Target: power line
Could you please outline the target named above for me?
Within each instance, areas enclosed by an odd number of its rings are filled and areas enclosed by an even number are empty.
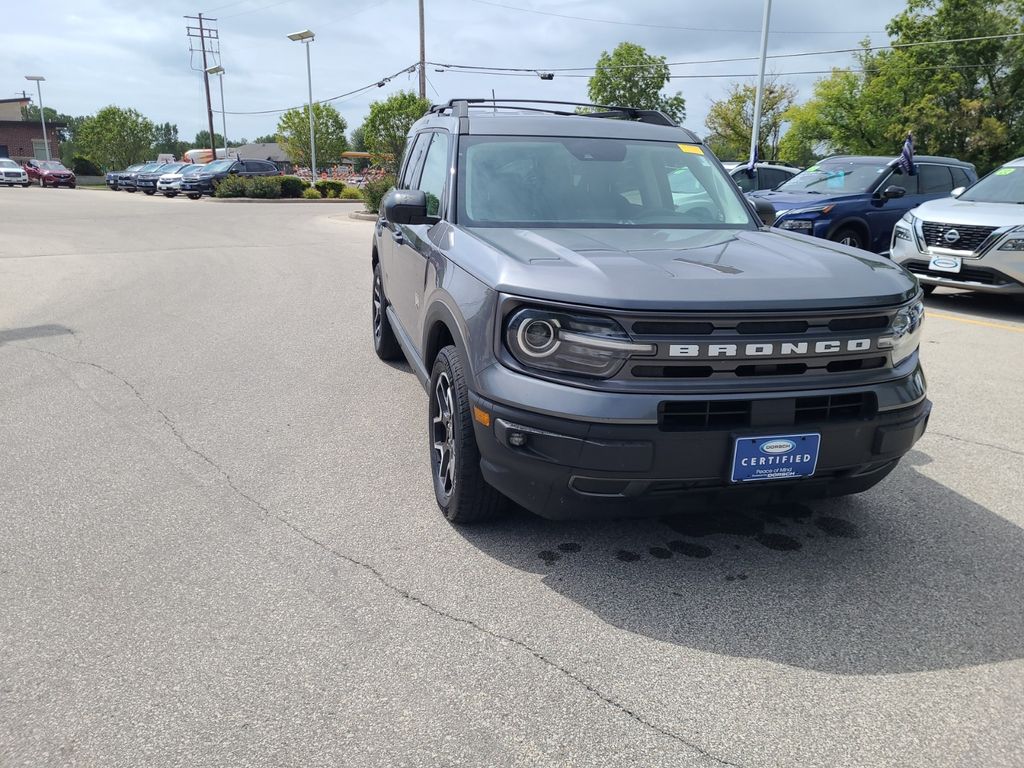
[[[416,71],[418,65],[414,64],[400,70],[389,76],[383,78],[360,88],[325,99],[313,102],[317,104],[324,104],[344,99],[372,89],[382,87],[400,75]],[[231,111],[224,112],[223,114],[234,115],[251,115],[274,114],[286,112],[295,109],[301,109],[304,105],[296,107],[291,107],[280,109],[275,109],[239,112]]]
[[[688,31],[731,33],[760,33],[761,29],[716,28],[696,27],[634,22],[630,22],[573,15],[520,7],[486,0],[470,0],[473,2],[484,5],[522,12],[565,19],[622,26]],[[774,34],[882,34],[885,30],[858,31],[854,30],[830,31],[802,30],[770,30]]]
[[[892,50],[930,45],[948,44],[1000,39],[1008,39],[1024,37],[1024,32],[950,39],[888,44],[884,45],[811,51],[771,55],[766,58],[777,59],[856,53],[867,51]],[[550,72],[586,72],[598,70],[598,66],[568,67],[555,68],[547,67],[493,67],[478,65],[450,64],[427,61],[427,65],[449,69],[467,69],[490,72],[521,72],[534,74],[539,71]],[[685,66],[752,61],[757,61],[760,57],[739,57],[671,62],[667,62],[667,66]],[[645,64],[628,64],[626,65],[612,65],[606,68],[617,69],[643,67],[650,66]]]

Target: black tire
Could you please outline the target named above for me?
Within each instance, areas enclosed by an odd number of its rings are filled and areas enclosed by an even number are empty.
[[[172,198],[176,196],[178,194],[175,192],[164,192],[164,196],[168,198]]]
[[[200,196],[202,195],[198,194],[191,193],[186,196],[191,200],[198,200],[202,197]]]
[[[133,193],[136,192],[136,189],[132,188],[128,188],[124,190],[129,193]]]
[[[863,250],[866,246],[863,235],[860,231],[852,227],[841,227],[831,235],[829,240]]]
[[[30,186],[30,182],[26,182],[20,186],[24,187],[22,188],[27,188]]]
[[[930,284],[921,284],[922,290],[925,296],[931,295],[935,290],[937,286]]]
[[[448,521],[457,524],[471,524],[492,520],[502,515],[508,508],[509,501],[485,481],[480,466],[480,454],[476,443],[466,382],[461,357],[455,346],[449,345],[441,350],[435,360],[430,380],[428,416],[428,444],[431,460],[431,473],[437,504]]]
[[[374,350],[380,360],[391,361],[401,359],[403,355],[387,316],[386,311],[387,303],[383,288],[380,264],[374,265],[371,309],[372,317],[372,327]]]
[[[144,190],[144,194],[148,196],[151,196],[155,194],[155,191],[148,190]]]

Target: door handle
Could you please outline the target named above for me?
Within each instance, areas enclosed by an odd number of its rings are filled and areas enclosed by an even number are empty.
[[[404,244],[404,236],[400,230],[394,230],[390,233],[395,243],[400,244]]]

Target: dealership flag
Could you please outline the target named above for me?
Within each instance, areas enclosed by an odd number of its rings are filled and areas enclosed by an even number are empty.
[[[756,171],[756,165],[758,161],[758,149],[755,145],[753,155],[745,167],[745,170],[749,178],[754,178]]]
[[[908,134],[899,157],[893,160],[890,164],[893,167],[897,167],[905,174],[909,176],[916,175],[916,166],[914,162],[914,147],[912,134]]]

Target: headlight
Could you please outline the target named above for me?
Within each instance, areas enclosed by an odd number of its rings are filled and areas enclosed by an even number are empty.
[[[913,242],[913,236],[909,229],[898,224],[894,228],[894,235],[895,239]]]
[[[1024,238],[1015,238],[1006,241],[997,249],[1000,251],[1024,251]]]
[[[924,306],[922,302],[918,301],[900,309],[895,316],[890,327],[890,335],[879,338],[879,347],[892,349],[892,365],[897,366],[909,357],[918,348],[920,341],[920,335],[924,314]]]
[[[784,220],[776,225],[775,226],[781,229],[808,233],[813,230],[813,221],[800,219]]]
[[[524,366],[557,372],[601,378],[607,378],[615,374],[632,355],[653,354],[656,350],[655,345],[633,342],[617,322],[608,318],[559,312],[533,308],[523,308],[513,313],[507,323],[505,337],[507,347],[515,359]]]
[[[912,227],[915,221],[915,218],[911,212],[912,211],[908,211],[901,217],[900,222],[905,224],[909,227]]]

